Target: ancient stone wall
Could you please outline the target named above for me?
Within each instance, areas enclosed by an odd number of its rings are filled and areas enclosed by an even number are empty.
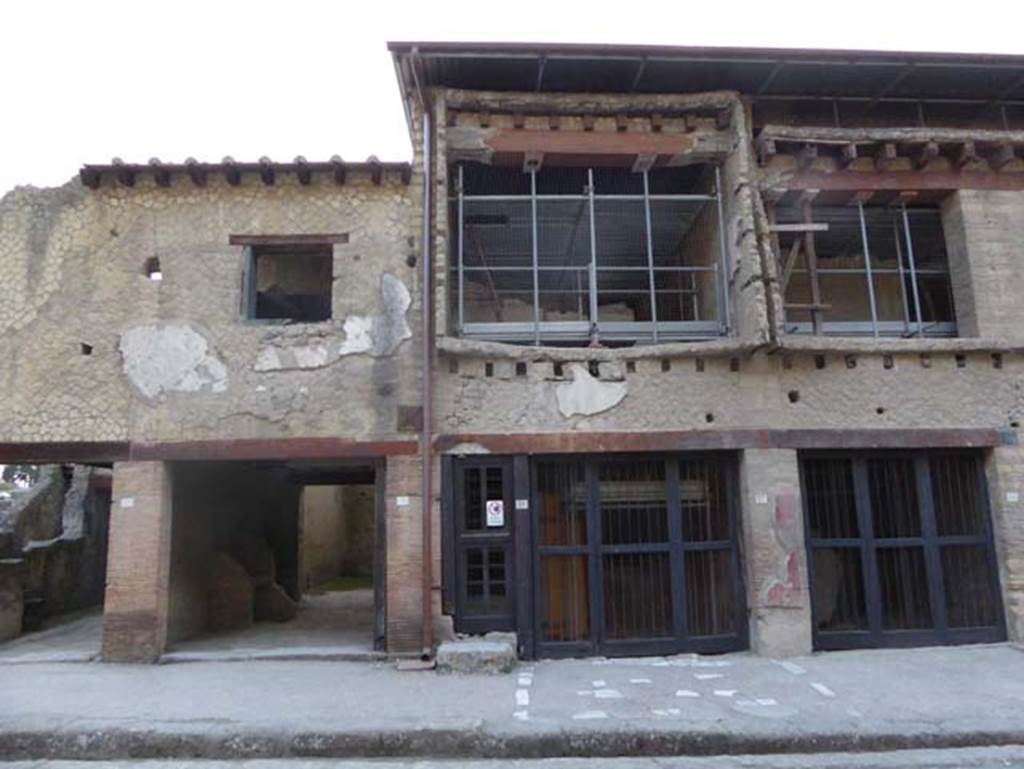
[[[365,175],[352,173],[343,187],[316,177],[308,187],[284,174],[271,187],[245,175],[237,188],[214,176],[201,188],[177,177],[167,189],[142,175],[130,189],[108,179],[94,192],[73,181],[58,189],[17,188],[0,200],[0,281],[5,294],[0,310],[0,442],[223,439],[322,436],[360,438],[396,435],[398,405],[419,403],[417,349],[410,340],[418,327],[416,254],[417,216],[413,187],[388,173],[378,187]],[[255,323],[242,320],[243,248],[229,244],[230,235],[312,235],[347,232],[348,243],[334,246],[333,319],[317,323]],[[158,259],[163,280],[154,282],[146,276],[147,261]]]

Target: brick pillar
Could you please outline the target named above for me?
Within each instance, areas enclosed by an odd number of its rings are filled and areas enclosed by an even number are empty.
[[[422,546],[421,463],[419,456],[392,456],[387,459],[385,482],[386,536],[387,540],[386,567],[386,643],[388,651],[394,653],[419,652],[422,646]]]
[[[109,662],[155,662],[165,650],[167,634],[171,523],[171,479],[168,465],[161,462],[123,462],[114,465],[102,646],[102,659]]]
[[[788,656],[809,653],[812,649],[810,603],[797,453],[787,449],[748,449],[743,452],[741,467],[742,508],[741,515],[751,647],[756,653],[767,656]]]
[[[1024,642],[1024,446],[1004,446],[995,448],[989,455],[986,468],[989,482],[992,522],[1008,635],[1011,641]]]

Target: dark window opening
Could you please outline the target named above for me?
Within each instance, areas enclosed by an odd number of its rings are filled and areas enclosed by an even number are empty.
[[[331,244],[292,246],[253,246],[250,251],[247,299],[247,317],[262,320],[290,320],[300,322],[320,322],[331,318],[333,270],[333,252]]]
[[[722,277],[726,260],[717,167],[705,164],[640,172],[616,168],[544,168],[532,171],[467,163],[455,168],[457,195],[450,201],[454,250],[451,269],[452,303],[458,331],[463,335],[511,342],[581,344],[597,340],[612,344],[705,338],[723,333],[729,318]]]
[[[832,206],[779,206],[774,209],[775,242],[783,291],[787,332],[887,336],[956,336],[957,329],[944,233],[939,209],[926,207]]]

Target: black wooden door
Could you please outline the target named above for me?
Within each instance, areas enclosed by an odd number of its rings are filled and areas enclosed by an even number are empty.
[[[514,532],[512,465],[511,459],[469,458],[458,462],[454,468],[454,527],[456,574],[455,584],[456,600],[455,624],[457,632],[474,633],[515,629]]]
[[[736,534],[733,463],[727,458],[648,455],[539,459],[534,463],[535,637],[539,656],[658,654],[682,651],[720,651],[743,648],[746,643],[744,608]]]
[[[830,649],[1001,641],[1005,633],[981,457],[969,452],[882,452],[867,454],[824,453],[804,456],[801,465],[815,648]]]

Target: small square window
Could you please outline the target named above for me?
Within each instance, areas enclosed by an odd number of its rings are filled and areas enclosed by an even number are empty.
[[[330,319],[332,314],[333,250],[331,244],[304,245],[259,245],[250,247],[245,307],[247,318],[265,320],[290,320],[298,322],[317,322]]]

